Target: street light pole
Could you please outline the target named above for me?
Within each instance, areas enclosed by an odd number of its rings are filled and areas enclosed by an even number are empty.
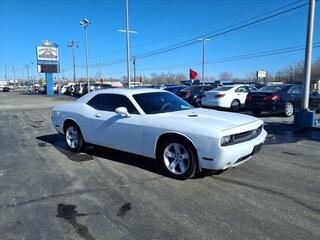
[[[88,88],[88,92],[90,92],[90,83],[89,79],[88,66],[88,44],[87,31],[87,27],[85,27],[85,41],[86,57],[86,72],[87,80]]]
[[[304,92],[303,101],[303,110],[308,110],[309,106],[310,83],[311,78],[311,74],[312,54],[313,37],[314,27],[314,20],[315,4],[315,0],[309,0],[309,10],[307,35],[306,44],[305,58],[304,75],[305,80],[304,78],[303,88]]]
[[[86,63],[86,70],[87,80],[88,90],[88,94],[90,91],[90,84],[89,80],[88,65],[88,44],[87,27],[88,27],[90,23],[88,19],[82,19],[84,20],[80,21],[80,25],[84,28],[85,32],[85,47]]]
[[[197,40],[203,41],[202,42],[202,74],[201,78],[202,82],[202,85],[204,85],[204,81],[205,67],[205,41],[208,41],[212,39],[205,38],[201,38]]]
[[[130,71],[130,47],[129,30],[129,22],[128,5],[128,0],[126,0],[126,8],[125,6],[126,12],[126,40],[127,56],[127,75],[128,87],[131,88]]]
[[[299,128],[306,128],[315,126],[316,122],[316,115],[315,111],[309,110],[309,96],[310,90],[311,74],[312,54],[313,34],[314,28],[315,0],[309,0],[309,4],[308,23],[307,28],[306,47],[305,54],[304,75],[303,90],[302,105],[302,109],[294,114],[294,125]]]

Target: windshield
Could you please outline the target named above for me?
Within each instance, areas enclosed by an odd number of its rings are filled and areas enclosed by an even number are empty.
[[[153,114],[169,112],[185,110],[194,108],[192,106],[180,98],[173,94],[168,92],[155,92],[151,93],[147,93],[137,94],[133,95],[133,97],[140,106],[142,109],[146,114]]]
[[[286,86],[287,85],[271,85],[273,86],[269,86],[263,87],[257,90],[257,92],[271,92],[269,93],[275,92],[279,92],[283,90]]]

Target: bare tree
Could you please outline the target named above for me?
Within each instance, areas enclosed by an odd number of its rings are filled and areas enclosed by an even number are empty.
[[[231,73],[227,72],[223,72],[219,74],[219,80],[232,80],[233,79],[233,75]]]

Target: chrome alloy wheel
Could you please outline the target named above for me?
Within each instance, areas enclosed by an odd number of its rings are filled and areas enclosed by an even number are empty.
[[[285,112],[287,116],[291,116],[292,115],[294,111],[294,107],[292,103],[290,103],[290,102],[286,104],[285,108]]]
[[[69,147],[73,149],[75,149],[77,148],[80,141],[80,138],[78,130],[73,126],[72,126],[68,127],[68,128],[66,132],[66,141]]]
[[[190,157],[188,152],[186,148],[182,145],[178,143],[172,143],[168,145],[167,145],[163,153],[164,163],[168,170],[172,173],[176,175],[180,175],[184,174],[188,170],[190,163]]]

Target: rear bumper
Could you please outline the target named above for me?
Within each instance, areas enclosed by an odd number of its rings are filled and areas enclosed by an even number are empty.
[[[258,111],[275,112],[284,112],[285,106],[284,104],[280,103],[258,103],[254,102],[256,103],[247,103],[245,104],[245,108],[248,110],[254,111]]]
[[[216,100],[218,99],[212,99],[202,98],[201,102],[202,106],[213,107],[229,108],[231,104],[226,101]]]

